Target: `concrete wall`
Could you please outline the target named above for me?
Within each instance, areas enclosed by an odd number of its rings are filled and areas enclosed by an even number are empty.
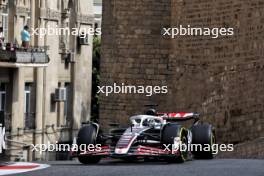
[[[103,22],[101,76],[101,85],[110,85],[114,82],[136,85],[167,85],[169,93],[165,95],[155,95],[151,97],[147,97],[140,95],[131,95],[123,94],[106,96],[101,94],[100,101],[100,121],[104,126],[113,121],[126,124],[130,115],[141,113],[145,110],[143,104],[158,103],[160,111],[193,111],[201,113],[206,121],[212,122],[217,127],[217,135],[219,142],[231,142],[235,143],[256,138],[262,136],[264,126],[263,115],[264,110],[263,103],[264,98],[263,65],[264,48],[263,41],[264,30],[263,25],[263,15],[264,5],[261,0],[245,1],[240,0],[206,1],[191,0],[181,1],[175,0],[147,1],[112,0],[103,2]],[[180,24],[185,25],[208,27],[233,27],[236,35],[229,37],[221,37],[217,39],[210,39],[206,37],[177,37],[173,39],[162,37],[161,32],[162,27],[179,27]]]

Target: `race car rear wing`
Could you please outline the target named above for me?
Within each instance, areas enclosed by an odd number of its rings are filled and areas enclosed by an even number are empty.
[[[193,119],[198,120],[200,115],[197,113],[191,113],[181,112],[173,113],[175,112],[170,113],[166,112],[167,113],[159,112],[158,111],[157,115],[165,120],[172,121],[183,121]]]

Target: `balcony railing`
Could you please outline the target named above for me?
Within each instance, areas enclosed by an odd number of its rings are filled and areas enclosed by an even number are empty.
[[[28,64],[45,64],[49,63],[50,60],[48,55],[47,54],[47,47],[32,47],[25,49],[26,48],[17,47],[13,45],[9,44],[7,44],[1,48],[6,48],[4,49],[0,49],[0,62],[19,63]]]
[[[25,113],[24,116],[24,121],[25,125],[24,129],[26,130],[30,130],[35,129],[36,125],[35,124],[35,113],[31,112],[33,113]],[[5,128],[7,132],[10,132],[11,130],[11,115],[10,113],[2,112],[1,110],[0,115],[0,122]]]

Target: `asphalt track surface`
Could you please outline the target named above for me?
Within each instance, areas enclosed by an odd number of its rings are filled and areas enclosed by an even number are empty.
[[[21,174],[16,174],[16,176],[83,176],[175,176],[241,176],[264,176],[264,160],[253,160],[221,159],[216,159],[212,160],[195,160],[186,162],[182,164],[170,164],[163,162],[147,162],[125,163],[121,161],[113,160],[106,160],[102,161],[98,164],[94,165],[83,165],[75,161],[58,161],[44,163],[51,165],[50,167],[45,169],[34,171],[29,172]]]

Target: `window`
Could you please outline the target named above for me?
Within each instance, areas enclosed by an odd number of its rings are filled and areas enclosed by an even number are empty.
[[[34,100],[35,100],[34,96],[33,85],[32,83],[25,83],[24,100],[24,109],[25,125],[25,129],[35,129],[35,113],[33,112],[35,103]]]
[[[5,111],[6,99],[6,84],[2,83],[0,85],[0,111],[3,112]]]
[[[28,83],[26,83],[25,88],[25,100],[24,104],[25,106],[24,105],[25,109],[24,107],[24,113],[30,113],[30,84]]]
[[[5,40],[6,43],[8,36],[8,14],[7,13],[3,13],[2,16],[2,22],[3,32]]]
[[[70,102],[71,98],[71,84],[67,82],[65,83],[66,93],[66,101],[64,103],[64,115],[66,122],[67,125],[70,121],[71,111],[70,112],[71,108],[71,100]]]

